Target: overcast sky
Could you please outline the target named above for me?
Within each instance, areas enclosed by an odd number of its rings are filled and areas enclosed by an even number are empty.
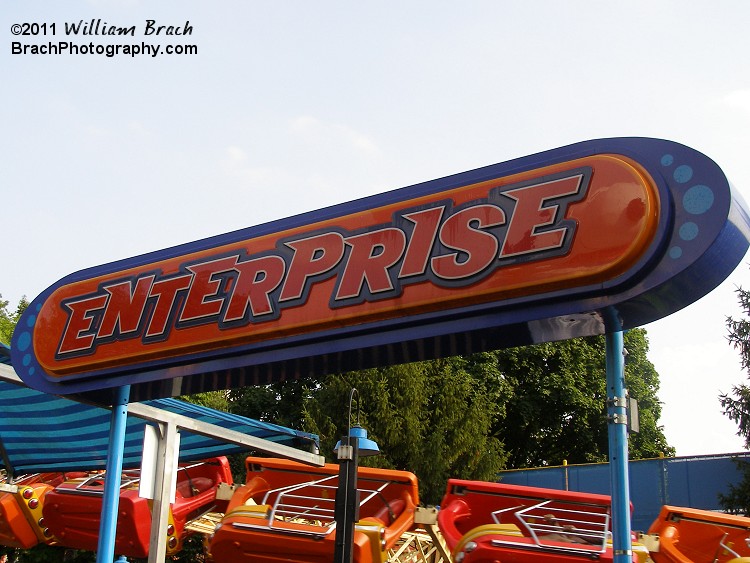
[[[69,272],[588,139],[619,136],[653,136],[677,141],[702,151],[719,163],[740,193],[750,201],[750,61],[746,26],[750,18],[750,2],[633,1],[625,3],[585,1],[423,1],[401,2],[258,1],[2,0],[0,118],[0,181],[3,235],[0,292],[14,306],[22,295],[32,298]],[[737,354],[726,342],[725,316],[741,316],[734,286],[750,287],[747,257],[732,277],[710,295],[680,312],[647,326],[653,361],[661,377],[664,432],[680,456],[742,451],[735,425],[721,414],[717,395],[746,380]],[[80,45],[197,46],[197,55],[13,55],[12,41],[35,45],[68,40]],[[92,30],[135,26],[134,36],[65,35],[66,26]],[[191,35],[145,35],[149,19]],[[47,36],[12,35],[26,23],[46,24]]]

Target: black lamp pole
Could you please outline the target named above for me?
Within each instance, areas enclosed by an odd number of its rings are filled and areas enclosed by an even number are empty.
[[[336,523],[336,529],[334,559],[334,563],[352,563],[353,559],[354,529],[355,522],[359,520],[359,496],[357,486],[358,452],[358,439],[347,436],[341,438],[341,445],[339,449],[339,478],[335,502],[334,516]]]
[[[347,435],[341,438],[337,452],[337,457],[339,461],[339,478],[335,500],[334,515],[336,526],[336,534],[334,556],[334,563],[353,563],[354,526],[355,522],[359,520],[359,497],[357,485],[357,479],[359,448],[359,438],[351,435],[352,404],[355,393],[359,399],[357,389],[353,387],[350,391]]]
[[[335,450],[339,461],[339,478],[335,500],[334,515],[336,528],[334,563],[352,563],[353,559],[354,537],[355,522],[359,521],[359,514],[360,504],[357,484],[358,458],[380,454],[380,449],[374,441],[367,438],[367,432],[359,424],[359,400],[356,425],[352,428],[352,404],[356,389],[352,388],[349,399],[349,414],[347,435],[342,437]]]

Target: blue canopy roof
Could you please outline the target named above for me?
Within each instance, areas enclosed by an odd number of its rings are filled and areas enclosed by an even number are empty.
[[[109,410],[46,394],[8,381],[0,380],[0,467],[11,469],[15,475],[36,472],[105,469],[111,414]],[[144,404],[263,439],[309,451],[313,445],[318,445],[318,436],[173,399],[157,399]],[[188,461],[239,452],[247,449],[181,429],[180,461]],[[123,467],[138,467],[141,462],[145,421],[130,415],[128,418]],[[8,347],[0,343],[0,363],[11,365]],[[6,460],[12,467],[6,468]]]

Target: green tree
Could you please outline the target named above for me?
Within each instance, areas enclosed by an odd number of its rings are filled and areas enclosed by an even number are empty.
[[[728,512],[735,515],[750,516],[750,463],[740,458],[732,459],[742,477],[739,483],[735,484],[730,484],[727,493],[718,493],[718,499],[721,506]]]
[[[606,377],[605,338],[598,336],[503,350],[495,352],[499,368],[507,379],[513,391],[505,408],[506,414],[496,431],[509,454],[509,467],[518,468],[562,464],[565,459],[570,463],[602,462],[608,458],[608,436],[606,416]],[[639,401],[641,432],[630,436],[630,458],[656,457],[661,453],[673,455],[675,450],[668,446],[662,427],[656,426],[662,410],[657,396],[659,386],[657,371],[647,358],[648,346],[645,329],[627,331],[624,338],[627,355],[625,374],[630,394]]]
[[[728,333],[728,339],[731,345],[739,352],[741,365],[744,370],[750,371],[750,320],[746,317],[750,315],[750,292],[739,287],[737,293],[739,302],[744,316],[737,319],[728,316],[726,322]],[[725,415],[738,425],[737,435],[743,438],[745,442],[745,447],[750,447],[750,387],[745,383],[741,383],[732,387],[731,394],[720,394],[720,401]]]
[[[30,549],[26,550],[9,547],[0,546],[0,555],[7,554],[9,563],[94,563],[96,558],[93,552],[71,549],[60,546],[51,546],[44,544],[40,544]]]
[[[663,426],[658,425],[662,410],[661,403],[658,398],[659,385],[659,376],[654,366],[648,358],[649,345],[646,329],[635,329],[624,333],[624,344],[627,351],[625,366],[625,375],[626,383],[630,396],[638,401],[640,428],[639,432],[630,435],[630,458],[635,459],[642,459],[658,457],[662,455],[669,456],[675,456],[675,449],[668,445],[664,432]]]
[[[726,321],[729,343],[738,351],[742,368],[746,371],[750,371],[750,319],[750,292],[738,287],[737,294],[742,313],[740,318],[728,317]],[[724,393],[719,396],[724,415],[738,425],[737,435],[743,438],[745,447],[750,448],[750,386],[745,383],[740,383],[732,387],[731,393]],[[737,459],[737,466],[743,476],[741,481],[736,486],[730,484],[728,494],[719,494],[719,500],[723,507],[730,512],[750,516],[750,464]]]
[[[311,425],[305,422],[305,405],[319,385],[318,379],[312,377],[298,380],[294,380],[260,386],[256,386],[233,389],[226,392],[227,411],[235,414],[262,421],[311,432],[316,432],[310,429]],[[245,475],[245,459],[248,455],[239,453],[228,456],[234,479],[239,482],[244,481]]]
[[[347,431],[349,390],[354,386],[359,392],[360,404],[353,415],[379,444],[383,455],[363,460],[363,464],[410,470],[418,476],[424,501],[438,503],[448,477],[491,480],[499,469],[561,464],[565,460],[571,463],[606,461],[608,454],[604,337],[591,337],[452,358],[333,375],[320,379],[295,381],[229,392],[235,412],[264,420],[270,420],[319,434],[323,453],[332,461],[334,443]],[[659,384],[657,371],[647,358],[648,346],[645,329],[627,331],[624,342],[628,352],[625,371],[630,394],[639,401],[641,430],[630,437],[630,457],[635,459],[675,454],[657,423],[662,410],[657,396]]]
[[[25,296],[21,298],[14,313],[8,310],[9,301],[2,299],[2,295],[0,293],[0,342],[9,345],[13,331],[21,315],[28,306],[29,304]]]
[[[504,464],[505,455],[501,442],[489,432],[503,404],[497,395],[500,386],[478,375],[486,362],[478,355],[470,359],[460,357],[381,368],[329,376],[304,406],[304,420],[307,430],[320,434],[323,453],[332,459],[335,442],[347,432],[349,390],[355,387],[360,398],[352,414],[352,424],[359,422],[380,446],[383,455],[362,460],[362,464],[412,471],[418,476],[423,503],[437,503],[443,495],[448,477],[491,479]]]
[[[604,369],[604,359],[595,356],[586,339],[581,339],[496,351],[498,365],[514,391],[506,406],[506,415],[496,429],[509,454],[509,467],[517,468],[560,464],[566,458],[570,463],[603,461],[600,419],[604,417],[606,394],[604,378],[596,376]]]
[[[233,389],[228,392],[229,411],[258,420],[298,429],[306,428],[305,406],[320,389],[322,378],[314,377],[309,377],[297,380],[293,380],[261,386]]]
[[[179,397],[179,399],[198,405],[216,410],[227,412],[229,411],[230,404],[227,391],[223,390],[217,390],[186,396]]]
[[[12,334],[12,329],[14,325],[11,320],[7,308],[10,302],[2,299],[2,295],[0,293],[0,343],[8,344],[10,342],[10,338]]]

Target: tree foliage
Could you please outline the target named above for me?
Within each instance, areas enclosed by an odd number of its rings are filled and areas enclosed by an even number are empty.
[[[422,499],[434,503],[440,500],[449,476],[490,480],[504,464],[505,456],[502,443],[490,433],[504,401],[498,394],[503,388],[499,373],[493,379],[479,376],[480,370],[487,369],[489,356],[478,355],[469,359],[457,358],[408,364],[333,375],[318,379],[280,383],[261,388],[250,388],[231,392],[235,411],[241,414],[296,427],[319,435],[323,455],[334,462],[334,445],[348,430],[350,389],[357,389],[351,417],[351,425],[359,423],[380,446],[382,455],[361,460],[361,464],[412,471],[419,477]]]
[[[743,438],[745,447],[750,447],[750,386],[745,383],[740,383],[732,387],[731,393],[724,393],[719,396],[720,403],[724,414],[738,426],[737,435]],[[750,292],[738,287],[737,294],[743,316],[736,319],[729,316],[726,321],[729,342],[739,353],[741,365],[745,371],[750,371],[750,320],[746,317],[750,316]],[[720,502],[725,509],[736,514],[750,515],[750,464],[738,460],[737,465],[743,476],[741,482],[736,485],[730,485],[728,494],[719,496]]]
[[[750,387],[743,382],[732,387],[731,394],[720,394],[720,401],[725,415],[738,425],[737,435],[743,438],[745,442],[745,447],[750,447]],[[729,343],[738,351],[742,368],[750,372],[750,322],[747,318],[750,314],[750,292],[738,287],[737,293],[739,302],[744,316],[738,319],[728,317],[726,321]]]
[[[352,421],[361,423],[380,446],[383,455],[365,460],[365,464],[413,471],[419,478],[421,495],[426,502],[436,503],[440,500],[449,476],[489,480],[504,465],[505,455],[502,443],[490,432],[503,402],[489,381],[477,376],[476,370],[484,363],[481,358],[452,358],[376,369],[329,377],[306,409],[312,428],[320,434],[324,452],[332,452],[334,444],[347,431],[349,388],[358,388],[360,400]]]
[[[25,296],[21,298],[14,312],[8,311],[9,302],[2,299],[2,295],[0,293],[0,342],[9,345],[10,343],[13,331],[21,315],[28,306],[29,303]]]
[[[439,503],[448,477],[491,480],[499,469],[588,462],[606,461],[608,454],[604,337],[593,337],[409,364],[231,391],[229,395],[233,412],[302,429],[320,435],[322,451],[333,462],[333,446],[347,431],[349,389],[357,388],[360,401],[352,415],[380,446],[383,455],[361,463],[412,471],[417,475],[424,502]],[[625,372],[630,394],[639,401],[641,432],[630,437],[630,458],[644,458],[675,454],[657,423],[661,413],[658,374],[647,357],[648,343],[645,330],[639,329],[626,332],[625,345],[628,351]]]
[[[735,515],[750,516],[750,463],[742,459],[734,458],[734,462],[739,472],[743,477],[738,484],[730,484],[727,493],[719,493],[718,498],[720,505],[728,512]]]
[[[589,339],[576,340],[496,351],[497,360],[512,389],[506,408],[506,416],[497,430],[509,453],[509,466],[515,468],[560,464],[567,459],[570,463],[602,461],[606,458],[606,425],[601,424],[606,412],[606,395],[603,358],[597,357]]]
[[[71,549],[60,546],[51,546],[44,544],[39,544],[33,548],[25,550],[10,547],[0,546],[0,555],[4,554],[8,555],[8,563],[94,563],[96,559],[95,553],[88,551]]]
[[[606,381],[605,338],[601,336],[583,338],[498,351],[494,354],[511,390],[505,408],[506,414],[496,432],[507,450],[509,467],[517,468],[574,463],[600,462],[608,459],[608,435],[606,419]],[[662,410],[657,395],[659,387],[658,375],[652,363],[647,359],[648,345],[645,330],[637,329],[626,333],[624,339],[627,352],[625,375],[630,395],[639,402],[641,431],[630,438],[630,457],[635,459],[674,454],[674,449],[668,446],[662,427],[657,425]]]
[[[624,333],[624,344],[627,352],[625,360],[625,382],[630,396],[638,401],[640,432],[630,435],[630,459],[644,459],[662,456],[675,456],[675,449],[668,445],[664,432],[663,426],[658,425],[662,410],[661,403],[658,397],[659,385],[659,376],[653,364],[648,358],[649,346],[646,329],[636,329]]]

